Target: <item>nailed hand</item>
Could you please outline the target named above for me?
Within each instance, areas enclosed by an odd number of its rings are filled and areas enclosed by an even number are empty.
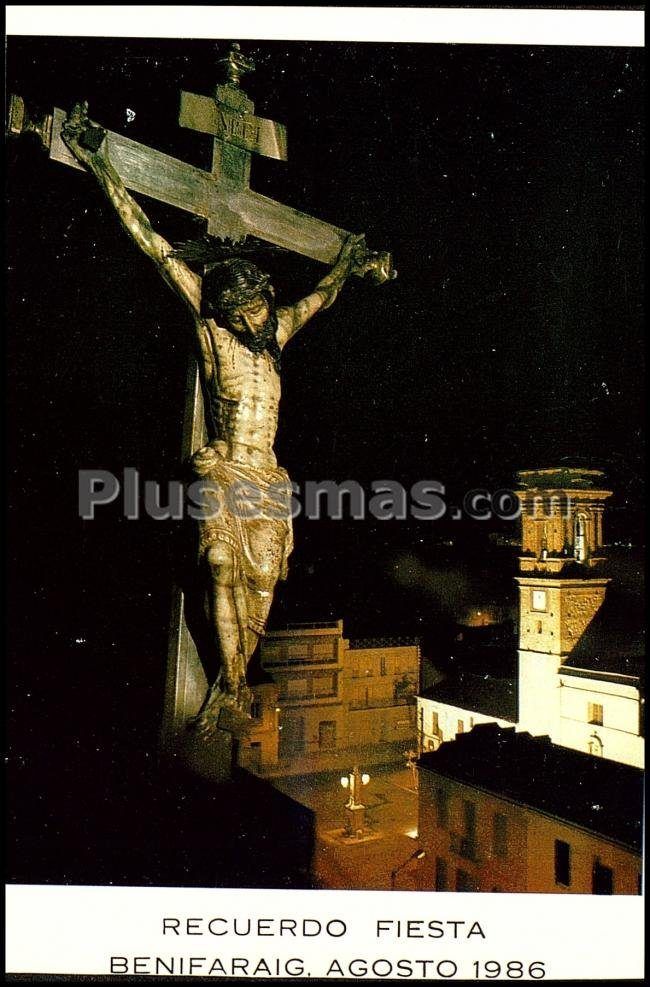
[[[61,131],[63,139],[67,145],[73,152],[77,158],[83,162],[89,161],[99,150],[104,141],[106,131],[90,122],[87,115],[88,102],[76,103],[64,123]]]

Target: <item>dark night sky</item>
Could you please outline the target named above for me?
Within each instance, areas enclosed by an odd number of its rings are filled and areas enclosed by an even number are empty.
[[[641,126],[642,50],[368,44],[262,43],[243,47],[257,54],[257,71],[244,83],[260,114],[288,124],[289,163],[254,161],[253,188],[350,230],[366,232],[371,247],[392,250],[400,278],[381,288],[354,280],[334,307],[314,321],[285,351],[278,458],[295,480],[440,479],[457,497],[470,487],[507,488],[516,469],[570,460],[603,467],[617,492],[609,533],[637,537],[642,493]],[[28,774],[39,745],[56,742],[72,764],[77,749],[96,750],[99,765],[113,746],[153,745],[162,692],[174,525],[122,520],[118,504],[83,524],[76,516],[77,469],[139,467],[145,477],[163,481],[177,472],[189,323],[184,310],[124,235],[90,178],[50,161],[29,138],[9,145],[9,389],[11,641],[16,750]],[[208,167],[209,138],[177,128],[178,90],[208,92],[215,79],[216,43],[10,38],[7,89],[46,109],[87,98],[93,119],[200,166]],[[450,531],[480,559],[487,528],[482,524],[348,522],[298,522],[290,581],[278,591],[274,620],[343,616],[349,634],[434,633],[437,602],[409,582],[415,565],[435,567],[441,533]],[[270,260],[280,300],[294,301],[323,274],[319,265],[288,255]],[[154,223],[173,242],[199,234],[202,226],[185,215],[142,199]]]

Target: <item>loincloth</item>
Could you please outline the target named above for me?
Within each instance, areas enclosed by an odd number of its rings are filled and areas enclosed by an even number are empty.
[[[220,542],[229,545],[233,551],[236,583],[245,583],[248,599],[248,623],[258,634],[263,632],[277,579],[287,579],[288,559],[293,547],[293,537],[290,504],[291,485],[287,472],[279,467],[257,467],[225,459],[213,445],[207,445],[192,456],[192,467],[195,479],[201,481],[200,514],[197,518],[199,537],[199,558],[203,557],[212,544]]]

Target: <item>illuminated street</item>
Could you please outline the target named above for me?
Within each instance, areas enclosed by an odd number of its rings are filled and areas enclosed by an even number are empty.
[[[413,875],[420,861],[408,859],[420,848],[417,839],[417,794],[414,790],[411,772],[398,766],[388,766],[372,770],[369,784],[363,791],[363,801],[367,808],[366,825],[380,837],[351,847],[332,842],[331,834],[344,827],[346,794],[340,783],[340,773],[333,772],[273,779],[274,786],[313,811],[316,823],[316,841],[313,863],[314,884],[320,888],[345,889],[391,889],[391,871],[400,868],[396,876],[396,888],[403,889],[414,888]]]

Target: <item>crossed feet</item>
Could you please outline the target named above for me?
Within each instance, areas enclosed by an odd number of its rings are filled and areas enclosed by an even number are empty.
[[[218,729],[224,729],[240,735],[250,730],[252,718],[250,711],[252,695],[244,677],[240,678],[236,691],[232,691],[222,688],[223,676],[220,672],[198,714],[188,723],[188,728],[195,732],[203,739],[207,739],[215,734]]]

